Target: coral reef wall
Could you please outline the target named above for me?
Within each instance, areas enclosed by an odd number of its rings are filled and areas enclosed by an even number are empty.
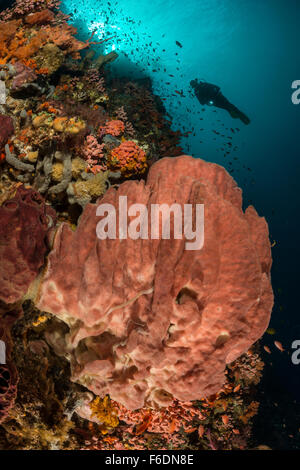
[[[102,37],[92,28],[90,36],[80,38],[68,15],[63,13],[57,0],[16,0],[11,8],[0,13],[0,77],[3,102],[0,107],[0,339],[6,348],[6,363],[0,365],[0,449],[185,449],[246,448],[251,432],[250,420],[259,408],[252,394],[260,378],[263,365],[259,357],[257,341],[268,326],[273,300],[270,278],[271,256],[267,222],[251,207],[243,212],[241,190],[223,167],[183,154],[179,139],[193,132],[185,127],[186,135],[172,129],[172,122],[164,105],[166,98],[153,95],[151,80],[135,80],[115,74],[122,53],[106,50],[116,36],[109,31]],[[182,212],[186,203],[195,211],[197,204],[204,204],[204,245],[195,250],[186,250],[186,243],[192,243],[187,232],[184,238],[177,238],[171,226],[169,240],[159,234],[148,240],[131,211],[129,239],[99,239],[99,204],[110,204],[116,208],[117,226],[121,220],[120,197],[127,198],[127,205],[144,204],[148,211],[143,220],[151,230],[151,207],[156,204],[177,205]],[[198,227],[194,215],[190,220],[189,233]],[[183,99],[182,90],[175,92],[176,99]]]

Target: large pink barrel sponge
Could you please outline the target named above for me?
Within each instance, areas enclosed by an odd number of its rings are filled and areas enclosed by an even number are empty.
[[[102,396],[108,394],[129,409],[136,409],[148,404],[168,405],[173,398],[184,401],[197,399],[217,392],[223,384],[225,365],[236,359],[261,337],[268,325],[273,303],[273,296],[270,280],[271,254],[266,221],[258,216],[254,208],[250,207],[243,214],[241,191],[228,173],[220,166],[187,156],[165,158],[152,165],[146,182],[127,181],[117,189],[111,187],[97,204],[86,205],[75,233],[67,224],[61,225],[56,236],[53,250],[49,256],[47,269],[38,294],[37,304],[40,309],[54,314],[70,325],[70,333],[62,340],[56,331],[52,336],[53,343],[71,358],[73,380],[80,382],[96,394]],[[186,251],[185,240],[131,240],[99,240],[96,236],[96,226],[99,220],[95,213],[99,204],[109,203],[118,208],[119,196],[128,196],[128,206],[134,203],[146,204],[149,210],[151,204],[205,204],[205,237],[203,249],[196,251]]]
[[[0,209],[0,300],[8,304],[14,303],[22,298],[27,291],[31,283],[36,277],[45,260],[45,256],[47,251],[47,237],[55,224],[56,218],[55,212],[51,207],[46,205],[42,196],[31,188],[27,189],[23,186],[19,186],[14,197],[4,202]]]

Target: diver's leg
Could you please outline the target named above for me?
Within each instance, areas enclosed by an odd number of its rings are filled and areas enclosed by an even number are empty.
[[[231,103],[229,101],[222,93],[219,93],[215,99],[214,101],[214,105],[219,108],[227,110],[230,114],[232,118],[236,119],[237,118],[241,120],[246,125],[250,123],[250,119],[242,112],[235,106]]]
[[[247,125],[250,124],[250,119],[241,111],[236,107],[230,103],[230,108],[229,106],[228,111],[233,118],[237,118],[241,120],[243,123]]]

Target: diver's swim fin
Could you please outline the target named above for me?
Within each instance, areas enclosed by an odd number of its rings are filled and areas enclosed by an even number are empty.
[[[239,118],[245,125],[249,125],[251,121],[249,117],[248,119],[248,116],[241,112],[240,113]]]
[[[230,109],[229,112],[232,118],[236,119],[240,119],[245,125],[249,125],[251,121],[250,120],[245,114],[236,108],[232,109]]]

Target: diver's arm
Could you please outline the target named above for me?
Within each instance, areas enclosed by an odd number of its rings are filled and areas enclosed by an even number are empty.
[[[220,91],[220,87],[216,86],[218,85],[212,85],[214,84],[199,82],[195,88],[195,94],[198,99],[200,103],[200,104],[205,105],[209,104],[210,101],[213,101]]]
[[[200,90],[196,88],[195,91],[195,95],[200,103],[201,105],[205,105],[206,104],[206,100],[207,99],[203,98],[203,95],[201,91],[202,90]]]

